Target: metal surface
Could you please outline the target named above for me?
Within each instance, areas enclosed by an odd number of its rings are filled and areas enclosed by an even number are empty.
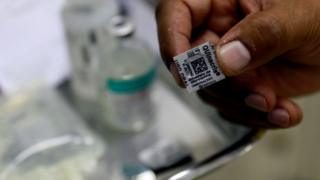
[[[254,147],[254,143],[264,136],[264,131],[251,129],[238,125],[229,123],[218,116],[214,109],[199,101],[197,97],[188,93],[184,94],[186,90],[179,89],[168,75],[167,71],[164,67],[160,70],[161,82],[164,82],[164,86],[168,87],[170,92],[190,108],[198,119],[196,121],[206,127],[213,126],[203,130],[212,131],[216,131],[211,140],[216,146],[210,150],[210,147],[205,151],[207,155],[200,158],[192,158],[174,166],[170,166],[159,171],[153,171],[156,176],[156,179],[168,179],[173,180],[184,179],[195,179],[209,172],[211,172],[239,157],[244,154],[249,152]],[[156,126],[158,134],[166,134],[166,127]],[[223,143],[215,143],[219,137],[223,137]],[[183,122],[183,120],[175,124],[169,124],[172,126],[181,126],[180,122]],[[196,154],[201,152],[192,151],[190,156],[192,157]],[[196,131],[194,134],[190,133],[189,138],[196,136]],[[144,171],[143,173],[150,172],[152,171]],[[187,127],[184,131],[188,131]],[[188,130],[192,132],[192,128]],[[199,142],[194,142],[192,143],[196,144]],[[188,139],[188,136],[183,137]],[[166,96],[170,96],[167,93]],[[185,123],[188,124],[187,120]]]
[[[252,131],[243,137],[243,139],[232,145],[228,148],[217,154],[211,157],[205,161],[192,167],[192,168],[188,169],[174,175],[167,179],[173,180],[182,179],[194,179],[201,176],[222,166],[244,154],[249,152],[253,147],[256,140],[257,141],[264,133],[264,131],[260,131],[252,130]]]

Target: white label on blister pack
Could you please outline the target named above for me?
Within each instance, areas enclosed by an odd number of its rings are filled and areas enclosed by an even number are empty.
[[[189,92],[194,92],[209,86],[226,78],[220,69],[216,59],[214,47],[211,43],[207,42],[186,52],[174,57],[174,60],[180,75],[186,87]]]

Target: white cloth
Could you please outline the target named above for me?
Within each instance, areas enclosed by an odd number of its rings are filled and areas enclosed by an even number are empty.
[[[11,94],[25,86],[30,86],[30,83],[38,82],[43,82],[48,83],[53,86],[57,84],[69,74],[69,65],[67,60],[67,56],[63,29],[60,12],[65,0],[1,0],[0,5],[0,87],[5,94]]]

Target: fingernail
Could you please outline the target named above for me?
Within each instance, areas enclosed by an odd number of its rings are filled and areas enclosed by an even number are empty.
[[[289,113],[286,110],[282,109],[277,109],[273,110],[270,114],[269,112],[268,119],[270,123],[271,121],[271,123],[279,126],[286,127],[289,125],[290,117]]]
[[[222,46],[220,50],[220,54],[221,60],[224,66],[224,67],[233,72],[241,72],[249,63],[251,59],[251,57],[250,53],[246,47],[239,41],[233,41],[231,42],[226,44]]]
[[[171,63],[169,67],[169,69],[175,80],[180,87],[185,87],[185,86],[180,77],[180,75],[175,64],[176,63]]]
[[[251,107],[260,111],[267,112],[268,110],[268,105],[266,99],[261,95],[257,94],[253,94],[248,96],[245,98],[245,103],[250,107]]]

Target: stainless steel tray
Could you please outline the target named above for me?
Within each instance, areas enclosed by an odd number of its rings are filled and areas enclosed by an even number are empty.
[[[155,123],[147,130],[138,134],[125,134],[103,127],[98,124],[91,125],[99,132],[108,145],[108,150],[105,161],[109,167],[115,162],[121,162],[121,165],[117,164],[118,171],[128,179],[137,180],[168,179],[174,180],[179,179],[195,179],[228,163],[234,159],[246,153],[252,149],[255,142],[263,136],[263,131],[255,130],[239,125],[229,123],[220,117],[213,107],[207,105],[200,101],[196,94],[190,94],[177,86],[163,65],[159,65],[160,67],[159,73],[160,77],[155,86],[153,95],[157,110],[157,115]]]

